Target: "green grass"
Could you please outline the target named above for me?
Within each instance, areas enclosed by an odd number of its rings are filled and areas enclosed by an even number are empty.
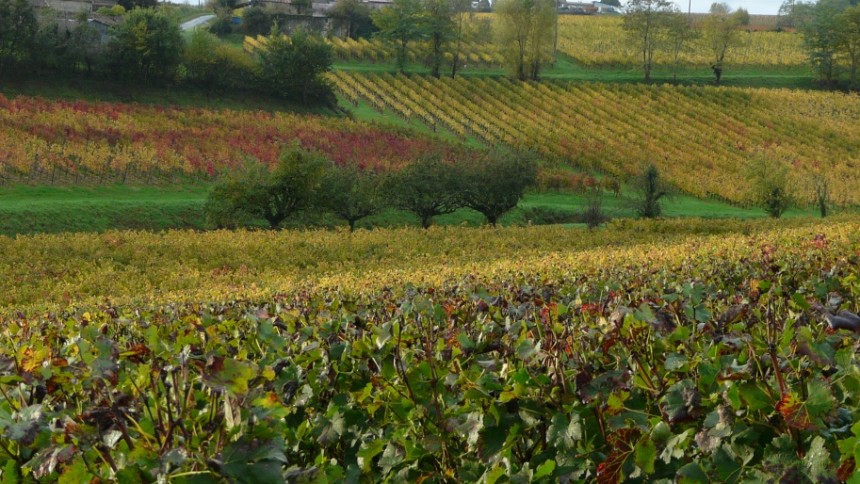
[[[69,232],[98,232],[114,229],[136,229],[156,231],[181,228],[208,229],[203,209],[209,185],[152,186],[140,187],[121,185],[89,187],[21,186],[0,188],[0,235]],[[585,206],[585,197],[579,194],[558,192],[527,193],[520,206],[503,217],[501,223],[505,225],[529,224],[537,209],[571,217]],[[738,207],[712,200],[702,200],[686,196],[677,196],[662,203],[666,217],[736,218],[745,219],[766,217],[763,211]],[[369,228],[379,226],[391,227],[420,225],[418,219],[410,214],[395,210],[388,210],[360,222],[361,227]],[[440,225],[456,225],[477,226],[484,223],[482,215],[472,210],[463,209],[454,213],[437,217],[433,222]],[[606,214],[614,218],[635,216],[630,198],[608,195],[603,199]],[[311,216],[288,225],[296,227],[303,223],[327,226],[340,225],[344,223],[329,216]],[[810,209],[793,209],[786,217],[815,216],[815,211]]]

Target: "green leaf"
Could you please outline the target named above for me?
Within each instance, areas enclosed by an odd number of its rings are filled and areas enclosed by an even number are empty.
[[[690,360],[684,355],[676,353],[670,353],[666,358],[664,365],[665,369],[669,371],[675,371],[680,369],[684,367]]]
[[[582,426],[579,420],[579,415],[573,412],[570,420],[564,413],[556,413],[552,418],[550,426],[547,432],[547,444],[560,449],[570,449],[574,447],[577,441],[582,439]]]
[[[652,474],[655,470],[654,464],[657,457],[657,450],[656,446],[652,440],[646,436],[636,446],[634,450],[634,461],[639,468],[646,474]]]
[[[534,475],[534,479],[539,479],[550,476],[554,471],[556,467],[556,461],[551,459],[546,461],[537,468]]]
[[[808,451],[804,457],[804,464],[808,471],[810,476],[814,481],[819,482],[826,481],[828,477],[833,473],[830,472],[832,460],[830,453],[827,449],[825,440],[820,436],[816,436],[813,440]]]
[[[203,374],[203,382],[214,388],[229,391],[235,394],[244,394],[248,392],[249,388],[249,382],[257,376],[258,370],[257,366],[252,363],[237,360],[218,356],[214,356],[209,358]]]
[[[774,405],[773,399],[756,383],[744,383],[739,386],[740,398],[747,404],[749,411],[753,412],[761,410],[772,410]]]
[[[383,451],[386,445],[386,441],[383,439],[377,439],[371,442],[363,444],[357,455],[358,459],[358,463],[362,470],[366,472],[370,469],[373,458]]]
[[[699,464],[694,462],[687,464],[680,469],[678,471],[676,475],[676,482],[680,484],[694,484],[707,483],[711,482],[707,475]]]

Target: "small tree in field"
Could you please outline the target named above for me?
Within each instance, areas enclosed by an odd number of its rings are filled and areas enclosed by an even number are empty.
[[[420,218],[422,227],[427,228],[431,225],[433,217],[454,212],[463,206],[460,171],[456,166],[443,161],[439,155],[432,154],[422,157],[389,178],[387,191],[394,206],[398,208],[412,213]]]
[[[816,205],[822,218],[828,217],[830,203],[829,180],[826,175],[820,174],[815,174],[812,179],[815,202]]]
[[[488,223],[495,226],[501,216],[517,206],[527,187],[535,183],[537,174],[537,166],[533,157],[503,152],[493,152],[477,159],[463,162],[463,201],[465,206],[481,213],[486,217]]]
[[[258,162],[249,163],[244,169],[228,176],[219,182],[210,193],[206,203],[205,210],[210,220],[218,227],[233,227],[247,225],[253,220],[265,220],[272,229],[277,229],[287,218],[312,205],[316,200],[324,173],[330,162],[321,156],[296,147],[291,147],[283,152],[277,165],[271,168]]]
[[[669,188],[661,178],[658,169],[653,165],[649,165],[642,174],[633,180],[633,185],[639,196],[634,202],[634,210],[640,218],[654,218],[658,217],[663,213],[660,204],[660,200],[669,195]]]
[[[788,168],[785,164],[764,154],[760,154],[753,159],[748,168],[748,175],[751,185],[751,198],[758,206],[762,207],[770,217],[779,218],[793,205],[793,200],[790,194],[788,184]]]
[[[331,212],[348,223],[351,231],[354,231],[357,221],[377,213],[383,208],[382,191],[383,177],[375,172],[350,165],[341,167],[334,167],[327,171],[322,182],[322,189],[321,204]]]
[[[592,230],[598,227],[610,219],[605,212],[603,206],[603,196],[604,192],[602,186],[598,185],[592,188],[586,190],[586,207],[581,213],[581,218],[588,228]]]

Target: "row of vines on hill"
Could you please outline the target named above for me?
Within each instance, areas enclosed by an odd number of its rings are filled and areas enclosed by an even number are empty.
[[[0,470],[4,481],[119,482],[194,482],[217,479],[238,482],[535,482],[657,480],[684,482],[825,482],[858,478],[860,385],[857,332],[828,326],[823,312],[859,309],[857,223],[839,223],[726,238],[688,240],[697,247],[654,266],[641,246],[639,260],[561,266],[551,273],[510,271],[498,277],[464,275],[436,285],[390,285],[366,291],[347,286],[291,291],[256,301],[240,300],[228,289],[217,301],[123,306],[108,303],[26,315],[15,311],[0,319]]]
[[[860,133],[856,128],[856,117],[860,110],[860,99],[848,95],[777,90],[544,82],[525,83],[489,78],[434,79],[429,77],[385,74],[363,75],[340,72],[331,75],[342,95],[351,102],[366,101],[374,108],[424,123],[433,129],[443,128],[461,137],[475,137],[487,144],[503,144],[519,149],[535,150],[544,156],[589,170],[595,169],[622,177],[636,175],[647,163],[654,163],[670,181],[685,192],[698,196],[714,196],[743,204],[748,198],[746,167],[752,157],[765,155],[790,165],[793,188],[801,198],[807,198],[810,173],[823,173],[832,179],[836,203],[860,203],[858,167],[860,163]]]
[[[153,107],[129,104],[56,101],[29,97],[7,98],[0,96],[0,183],[27,181],[40,183],[154,181],[178,178],[210,178],[223,171],[241,166],[248,157],[272,164],[286,144],[298,142],[303,148],[317,150],[339,163],[355,163],[369,168],[383,170],[401,165],[421,153],[438,152],[449,158],[460,148],[441,145],[438,140],[344,119],[255,111],[241,111]]]

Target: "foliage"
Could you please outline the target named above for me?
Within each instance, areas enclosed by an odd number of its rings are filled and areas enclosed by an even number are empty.
[[[0,319],[4,344],[0,363],[0,464],[6,477],[72,482],[121,480],[174,481],[191,476],[207,480],[285,482],[302,479],[419,481],[423,477],[474,482],[485,476],[524,481],[645,480],[714,481],[847,480],[852,475],[860,430],[855,426],[860,386],[855,331],[830,329],[811,306],[827,304],[853,313],[859,309],[856,267],[846,258],[856,250],[857,221],[768,230],[749,236],[694,237],[680,242],[606,249],[573,259],[540,255],[521,260],[521,247],[508,246],[516,259],[495,276],[482,264],[481,277],[463,275],[440,284],[390,285],[391,279],[377,282],[377,290],[353,292],[338,285],[247,300],[230,290],[191,303],[71,305],[28,315],[12,310]],[[176,245],[199,251],[199,243],[232,238],[244,254],[248,243],[280,256],[263,257],[277,264],[299,244],[284,245],[299,236],[310,246],[321,234],[219,233],[176,237]],[[86,239],[66,234],[55,241],[110,253],[141,252],[131,241],[173,239],[177,234],[109,233]],[[670,227],[654,223],[633,223],[581,235],[585,238],[647,237]],[[570,229],[511,229],[505,243],[551,239],[553,244],[570,243]],[[422,234],[443,241],[457,234],[473,249],[508,231],[439,231]],[[45,245],[53,239],[42,237],[10,242],[15,249]],[[352,237],[351,247],[380,234],[370,232]],[[411,231],[402,233],[404,246],[421,237]],[[224,246],[203,245],[215,257]],[[208,281],[236,278],[205,273]]]
[[[415,214],[421,221],[422,227],[427,228],[431,225],[433,217],[451,213],[463,206],[463,178],[457,165],[447,163],[437,155],[425,154],[417,159],[399,171],[392,174],[388,181],[388,187],[386,191],[391,202],[395,207]]]
[[[445,54],[449,44],[455,35],[455,26],[454,22],[455,6],[454,0],[423,0],[423,29],[430,48],[426,62],[430,68],[432,77],[440,77]]]
[[[36,39],[38,27],[33,8],[26,0],[0,0],[0,75],[5,75],[11,69],[25,64],[30,58]]]
[[[252,6],[244,9],[242,13],[242,23],[241,27],[243,31],[249,35],[263,35],[271,32],[274,20],[274,16],[267,11],[263,6]]]
[[[356,39],[369,37],[373,32],[375,28],[370,15],[370,9],[363,3],[358,0],[338,0],[328,11],[329,16],[338,19],[347,23],[347,37],[351,39]]]
[[[494,5],[497,19],[496,27],[497,31],[496,35],[510,75],[518,80],[538,80],[541,68],[554,60],[553,41],[554,26],[558,15],[555,4],[552,0],[501,0]]]
[[[112,39],[109,46],[110,65],[119,78],[139,80],[144,83],[167,83],[175,81],[176,71],[180,63],[183,41],[176,18],[165,12],[153,9],[133,9],[126,14],[122,23],[111,27]]]
[[[209,93],[215,90],[223,90],[245,88],[250,88],[249,79],[253,79],[255,72],[255,67],[252,61],[242,53],[222,43],[212,34],[200,28],[191,33],[187,46],[183,53],[182,62],[187,71],[188,79],[205,87]]]
[[[793,199],[788,179],[788,169],[785,163],[782,163],[771,154],[766,152],[757,154],[750,163],[748,170],[748,174],[750,181],[751,196],[754,202],[763,208],[768,215],[774,218],[780,218],[793,203]]]
[[[130,11],[136,9],[155,9],[158,5],[158,0],[118,0],[117,2],[119,6],[122,6],[126,11]]]
[[[378,30],[374,35],[379,38],[394,45],[395,55],[395,62],[400,72],[405,72],[408,56],[409,43],[421,39],[424,35],[422,6],[419,0],[394,0],[392,5],[372,13],[371,17],[375,26]]]
[[[838,57],[839,46],[841,39],[838,23],[839,16],[849,5],[848,0],[822,0],[814,4],[808,3],[800,3],[794,6],[793,11],[802,32],[805,46],[812,66],[818,76],[821,83],[825,85],[833,85],[837,81],[839,64]]]
[[[277,229],[288,218],[317,203],[323,177],[329,161],[318,155],[293,146],[283,152],[277,165],[271,168],[259,163],[249,163],[245,169],[235,173],[218,182],[213,188],[207,200],[206,209],[211,221],[221,227],[243,226],[260,219],[265,220],[272,229]]]
[[[321,184],[321,190],[320,205],[348,223],[351,231],[355,230],[356,223],[362,219],[377,213],[383,208],[383,192],[384,176],[366,168],[363,169],[354,165],[347,165],[343,166],[334,166],[326,171]]]
[[[587,190],[586,195],[586,206],[582,211],[580,216],[582,221],[590,229],[594,229],[607,222],[609,218],[604,209],[603,205],[604,189],[600,186],[596,186]]]
[[[715,77],[715,83],[719,86],[724,68],[726,55],[738,42],[739,27],[743,24],[743,10],[732,13],[730,7],[724,3],[715,3],[711,8],[711,12],[705,21],[703,27],[703,37],[710,49],[711,57],[711,68]]]
[[[642,173],[633,180],[632,184],[637,193],[637,198],[635,202],[634,209],[638,216],[644,218],[653,218],[658,217],[663,213],[660,204],[660,200],[670,194],[670,188],[661,177],[660,173],[657,167],[653,165],[648,165]]]
[[[463,205],[479,212],[485,216],[489,224],[495,226],[501,216],[516,207],[528,187],[536,182],[537,166],[534,156],[517,154],[496,150],[476,159],[460,162],[462,179],[460,183],[463,191]]]
[[[328,106],[336,104],[333,92],[324,74],[331,69],[332,59],[332,48],[319,38],[299,30],[289,37],[276,34],[269,36],[266,48],[257,52],[260,71],[260,80],[271,93],[285,99],[309,105],[314,104]]]
[[[673,3],[667,0],[630,0],[627,5],[627,13],[624,18],[623,28],[630,38],[631,43],[636,46],[641,55],[643,73],[645,82],[650,81],[655,52],[660,45],[660,39],[666,29],[666,20],[675,7]]]

